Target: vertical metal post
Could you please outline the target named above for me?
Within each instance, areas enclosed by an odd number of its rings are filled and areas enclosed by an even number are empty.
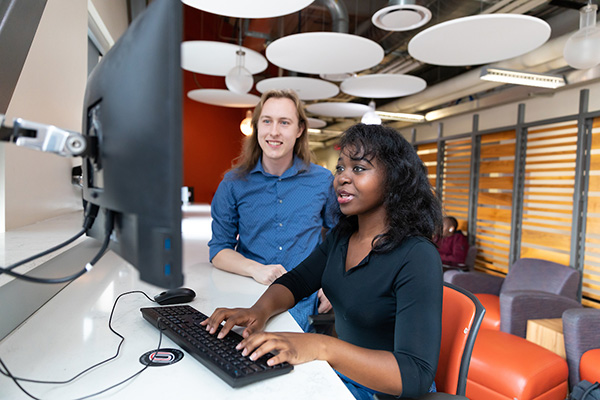
[[[525,177],[526,152],[527,148],[527,128],[523,126],[525,117],[525,104],[519,104],[518,109],[518,119],[516,127],[516,138],[514,168],[513,193],[512,204],[511,229],[509,255],[509,267],[520,258],[522,231],[522,223],[524,195]]]
[[[585,252],[586,225],[588,200],[589,180],[590,158],[592,143],[592,130],[593,120],[585,118],[589,105],[589,89],[585,89],[580,92],[580,100],[578,120],[575,178],[574,187],[570,255],[570,265],[577,270],[583,275]],[[582,277],[579,284],[578,297],[581,301],[582,291]]]
[[[16,0],[0,0],[0,61],[0,114],[6,113],[24,65],[33,40],[47,2],[47,0],[32,0],[28,1]]]
[[[445,141],[442,140],[443,127],[443,123],[439,123],[438,128],[437,156],[436,181],[436,190],[437,194],[443,203],[443,184],[444,176],[445,154]]]
[[[411,133],[411,143],[413,146],[414,147],[416,140],[416,128],[412,128]]]
[[[471,246],[475,245],[477,222],[477,212],[479,180],[481,149],[481,136],[477,134],[479,118],[478,114],[473,115],[473,127],[471,135],[471,151],[470,166],[469,189],[468,212],[468,235],[469,245]]]

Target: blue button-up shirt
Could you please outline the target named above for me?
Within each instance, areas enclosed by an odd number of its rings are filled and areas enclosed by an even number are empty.
[[[322,240],[322,228],[330,229],[335,225],[339,208],[333,188],[333,176],[329,170],[314,164],[307,165],[300,159],[295,156],[293,165],[280,176],[272,175],[265,172],[260,160],[252,171],[243,179],[231,172],[227,173],[217,189],[211,205],[212,225],[212,237],[208,244],[209,248],[210,260],[223,249],[234,249],[247,258],[265,264],[281,264],[289,271],[306,258]],[[307,316],[316,313],[316,296],[312,296],[309,304],[305,301],[298,304],[291,313],[304,330],[308,330]]]

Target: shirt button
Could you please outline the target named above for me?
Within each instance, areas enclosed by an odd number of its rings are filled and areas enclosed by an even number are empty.
[[[279,199],[279,203],[282,203],[283,202],[282,199]]]
[[[279,223],[279,226],[282,227],[284,225],[281,223]]]
[[[282,249],[281,245],[279,248],[280,252]]]

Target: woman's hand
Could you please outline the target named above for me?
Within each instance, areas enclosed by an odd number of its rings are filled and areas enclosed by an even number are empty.
[[[300,333],[278,333],[260,332],[247,337],[235,347],[245,356],[249,355],[252,360],[256,360],[266,354],[270,352],[277,354],[268,360],[267,364],[271,366],[285,362],[292,364],[299,364],[318,359],[322,359],[322,352],[325,348],[325,342],[329,337],[320,334]]]
[[[209,318],[201,322],[201,325],[206,326],[206,330],[211,334],[215,334],[221,323],[221,322],[226,321],[217,337],[221,338],[225,337],[234,326],[245,326],[246,328],[242,334],[244,337],[248,337],[252,333],[261,331],[264,329],[268,316],[265,316],[254,308],[237,308],[233,309],[223,308],[217,308]]]

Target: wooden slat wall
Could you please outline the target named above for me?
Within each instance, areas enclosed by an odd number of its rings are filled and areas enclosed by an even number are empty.
[[[582,294],[584,297],[582,304],[600,309],[600,118],[594,119],[592,134],[592,148],[590,159],[588,202],[586,226],[586,234]]]
[[[528,133],[525,172],[526,170],[524,193],[521,247],[520,257],[547,259],[566,265],[570,264],[570,255],[572,216],[572,207],[574,190],[577,137],[577,121],[571,121],[562,123],[531,128]]]
[[[483,135],[481,139],[481,151],[479,175],[479,185],[476,228],[476,244],[478,251],[475,266],[480,269],[507,274],[509,265],[510,233],[511,228],[513,180],[514,176],[514,164],[516,140],[516,131],[509,131]]]
[[[444,215],[454,216],[458,221],[460,229],[467,235],[469,198],[470,171],[471,153],[471,138],[465,139],[451,140],[445,141],[444,166],[442,192],[442,199],[444,210]]]
[[[437,142],[419,145],[417,148],[417,153],[427,168],[428,172],[428,177],[431,184],[435,189],[436,185],[437,163]]]

